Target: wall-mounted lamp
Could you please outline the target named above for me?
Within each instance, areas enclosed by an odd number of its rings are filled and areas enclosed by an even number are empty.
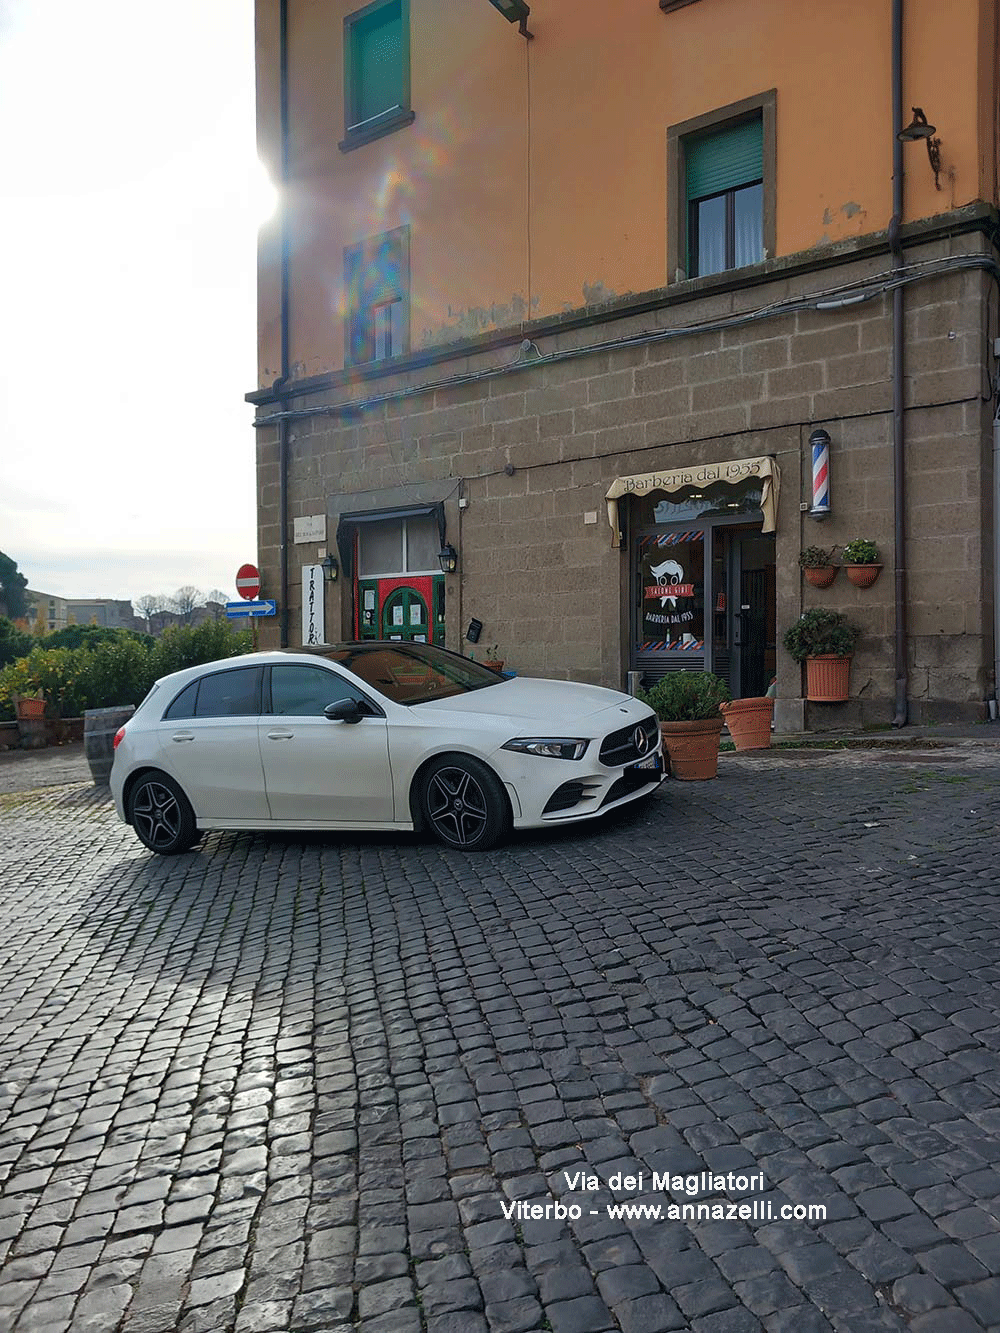
[[[937,127],[929,123],[922,108],[912,107],[913,117],[910,124],[898,133],[897,138],[902,142],[910,142],[921,140],[926,141],[929,161],[935,177],[935,187],[940,190],[939,174],[941,169],[940,152],[940,140],[935,137]]]
[[[457,568],[457,553],[454,547],[449,544],[444,544],[438,554],[442,571],[447,574],[454,573]]]
[[[335,583],[339,575],[339,567],[338,562],[332,554],[327,554],[321,563],[325,580],[331,583]]]
[[[532,39],[533,35],[527,29],[527,21],[530,11],[529,5],[523,0],[490,0],[491,4],[511,23],[519,23],[519,32],[527,39]]]

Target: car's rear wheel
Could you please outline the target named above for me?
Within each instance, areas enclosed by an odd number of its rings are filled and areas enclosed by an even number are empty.
[[[422,791],[423,812],[427,824],[438,839],[446,845],[466,851],[481,851],[495,846],[509,831],[511,819],[509,802],[500,782],[484,764],[469,756],[444,756],[433,762],[425,772]]]
[[[140,841],[149,849],[159,854],[170,855],[189,850],[200,838],[192,809],[182,790],[170,777],[160,772],[150,772],[140,777],[131,790],[129,798],[129,819]]]

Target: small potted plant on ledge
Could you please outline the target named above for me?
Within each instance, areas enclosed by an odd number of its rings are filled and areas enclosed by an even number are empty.
[[[698,671],[669,671],[647,691],[639,690],[638,697],[652,708],[660,721],[660,731],[672,776],[681,780],[706,780],[717,776],[719,745],[723,721],[719,706],[732,698],[728,686],[713,673]]]
[[[495,644],[485,648],[482,665],[499,672],[503,670],[504,666],[504,659],[500,658],[498,645]]]
[[[843,562],[849,581],[858,588],[867,588],[875,582],[881,572],[882,566],[879,562],[879,553],[876,543],[866,539],[854,539],[843,548]]]
[[[814,702],[844,702],[848,697],[850,663],[859,630],[848,623],[839,612],[822,608],[813,608],[803,613],[799,620],[786,631],[783,639],[784,647],[797,662],[806,664],[807,700]]]
[[[813,586],[823,588],[830,586],[836,577],[838,568],[832,561],[837,546],[827,549],[809,545],[800,552],[799,563],[808,582]]]

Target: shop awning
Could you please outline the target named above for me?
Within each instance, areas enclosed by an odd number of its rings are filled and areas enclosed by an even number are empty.
[[[756,458],[730,460],[684,468],[616,478],[606,494],[609,521],[615,546],[620,548],[622,540],[618,501],[631,495],[643,495],[655,492],[679,492],[686,489],[707,487],[718,484],[737,485],[756,478],[762,485],[763,532],[773,532],[776,527],[780,474],[775,460],[767,456]]]

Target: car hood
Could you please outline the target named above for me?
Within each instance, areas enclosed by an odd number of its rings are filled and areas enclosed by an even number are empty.
[[[650,708],[629,695],[602,687],[579,683],[527,678],[515,678],[491,687],[427,703],[414,705],[413,712],[423,718],[454,722],[461,716],[476,718],[488,717],[518,725],[530,721],[541,734],[552,734],[556,729],[577,728],[601,714],[614,714],[593,725],[595,730],[610,730],[649,715]]]

